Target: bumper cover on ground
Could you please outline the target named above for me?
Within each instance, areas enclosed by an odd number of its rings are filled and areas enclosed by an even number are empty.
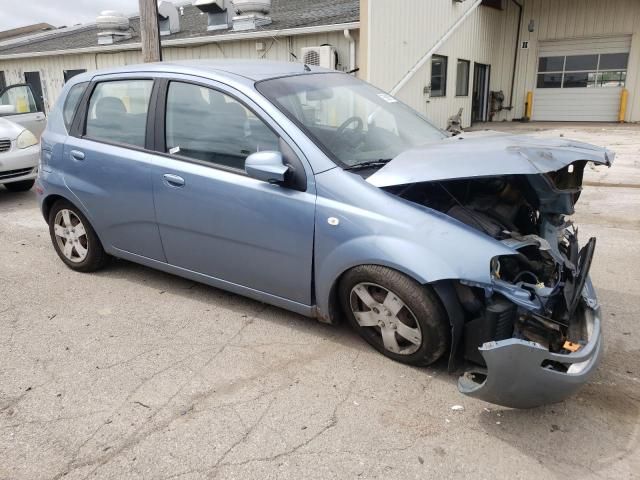
[[[590,379],[595,371],[602,355],[603,345],[600,308],[585,306],[581,312],[588,327],[589,337],[587,344],[574,353],[566,354],[553,353],[537,343],[513,338],[501,341],[485,343],[480,349],[486,363],[486,370],[480,370],[467,372],[459,378],[458,387],[462,393],[499,405],[516,408],[531,408],[560,401],[571,395]],[[544,361],[558,362],[569,366],[567,372],[562,372],[543,365]],[[587,298],[595,301],[595,295],[589,281],[585,289],[589,294]],[[476,380],[483,377],[481,383]]]

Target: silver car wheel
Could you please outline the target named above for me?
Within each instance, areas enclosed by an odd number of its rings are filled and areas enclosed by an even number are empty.
[[[74,263],[80,263],[87,257],[88,251],[88,238],[85,228],[80,219],[73,211],[66,209],[61,209],[56,215],[54,221],[54,229],[55,239],[60,252],[70,261]]]
[[[374,283],[359,283],[352,288],[350,295],[350,306],[357,323],[362,327],[367,327],[376,332],[385,349],[395,354],[408,355],[415,353],[420,347],[422,343],[422,333],[418,322],[414,314],[402,300],[392,291]]]

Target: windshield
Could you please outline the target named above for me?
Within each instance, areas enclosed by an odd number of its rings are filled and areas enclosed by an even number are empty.
[[[447,137],[444,133],[429,123],[416,112],[389,95],[362,81],[348,75],[337,73],[319,73],[279,78],[260,82],[256,86],[259,91],[307,132],[321,148],[343,167],[371,164],[382,164],[408,149]]]

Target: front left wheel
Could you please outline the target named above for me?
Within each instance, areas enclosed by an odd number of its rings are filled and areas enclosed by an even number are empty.
[[[49,214],[49,226],[52,243],[60,259],[71,269],[82,272],[90,272],[98,270],[106,265],[109,257],[104,250],[100,241],[86,217],[77,208],[67,201],[61,200],[53,205]]]
[[[386,356],[403,363],[419,366],[429,365],[439,359],[447,350],[449,343],[449,324],[444,309],[434,291],[428,286],[422,285],[400,272],[379,265],[363,265],[346,272],[339,285],[339,296],[343,311],[356,331],[371,345]]]

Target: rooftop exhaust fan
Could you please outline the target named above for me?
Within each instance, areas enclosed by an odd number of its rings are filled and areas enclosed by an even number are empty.
[[[160,33],[161,36],[171,35],[180,31],[180,18],[177,7],[168,1],[160,1],[158,4],[158,21]]]
[[[129,18],[123,14],[119,12],[111,10],[105,10],[96,18],[96,22],[98,29],[98,44],[102,45],[111,44],[131,38],[131,34],[129,22]]]
[[[228,0],[197,0],[192,4],[208,15],[208,24],[207,31],[224,30],[228,29],[231,23],[230,20],[230,12],[227,6]]]
[[[267,25],[272,23],[272,19],[267,16],[271,9],[271,0],[230,0],[234,10],[238,15],[233,18],[233,31],[253,30],[259,27]]]

